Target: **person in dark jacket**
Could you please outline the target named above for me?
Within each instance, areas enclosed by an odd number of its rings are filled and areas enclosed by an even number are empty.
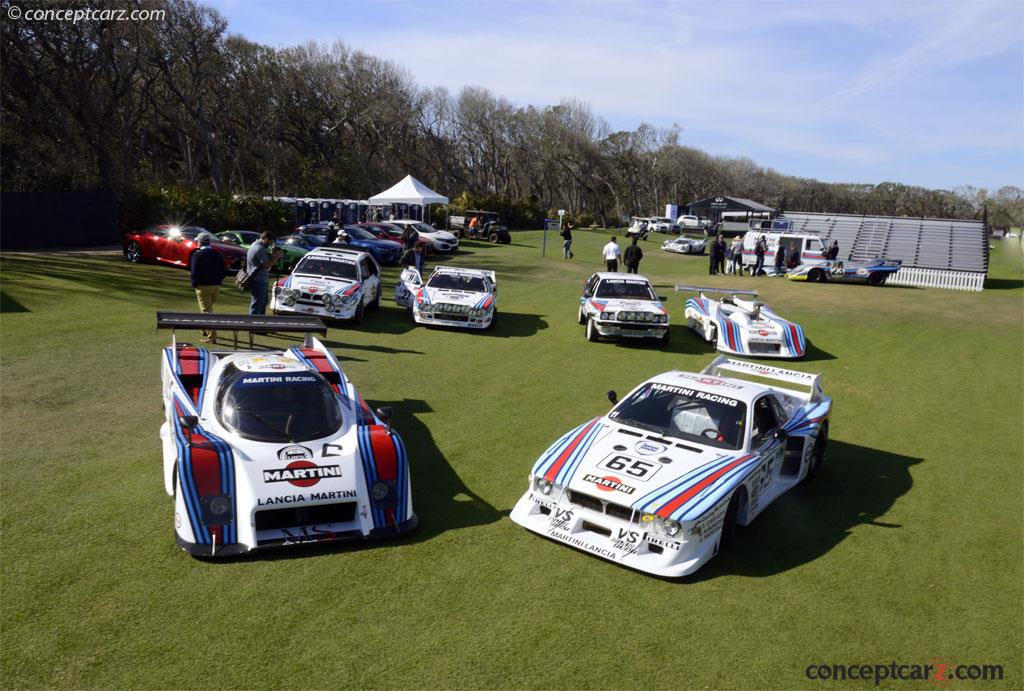
[[[764,275],[763,267],[764,267],[765,256],[767,249],[767,244],[764,236],[762,234],[757,240],[755,244],[755,263],[751,273],[752,276],[757,276]]]
[[[200,247],[190,258],[191,285],[195,291],[201,313],[212,313],[226,270],[223,257],[210,246],[211,240],[210,235],[202,233],[198,240]],[[201,343],[216,343],[216,331],[203,329]]]
[[[711,239],[709,254],[709,275],[716,275],[717,273],[719,264],[724,261],[724,257],[720,257],[719,254],[723,249],[723,245],[719,243],[718,237]]]
[[[833,239],[829,248],[826,254],[826,258],[833,261],[837,259],[839,252],[839,246],[837,240]]]
[[[642,249],[638,245],[638,237],[634,236],[631,243],[626,249],[624,255],[624,261],[627,268],[627,273],[637,274],[640,261],[643,257]]]
[[[786,256],[785,246],[780,243],[774,259],[774,266],[776,275],[782,275],[784,271]]]
[[[249,291],[251,295],[249,315],[264,315],[268,303],[269,275],[269,269],[284,253],[283,249],[275,246],[273,234],[268,231],[263,231],[256,242],[252,243],[247,253],[246,262],[246,271],[252,275]],[[273,252],[269,250],[274,247]]]
[[[418,231],[410,225],[406,225],[401,237],[402,242],[405,250],[412,250],[419,239]]]
[[[575,256],[572,251],[572,247],[573,239],[572,234],[573,224],[567,221],[563,229],[560,234],[563,240],[563,259],[571,259]]]
[[[716,239],[716,243],[718,247],[717,254],[718,263],[716,266],[716,273],[725,274],[726,256],[727,247],[723,235],[719,234]]]

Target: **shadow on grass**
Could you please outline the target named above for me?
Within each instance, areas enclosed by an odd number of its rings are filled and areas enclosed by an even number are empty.
[[[817,361],[832,360],[836,359],[834,355],[817,347],[814,342],[808,340],[805,345],[806,345],[805,353],[801,361],[808,362]]]
[[[984,282],[984,289],[991,290],[1021,289],[1024,285],[1024,280],[1018,279],[1010,279],[986,278]]]
[[[0,291],[0,313],[22,313],[29,312],[31,311],[20,302],[9,295],[5,292]]]
[[[817,476],[780,496],[746,528],[738,528],[734,543],[693,575],[679,581],[683,583],[707,580],[726,575],[769,576],[784,572],[823,557],[857,528],[891,530],[902,526],[878,521],[913,485],[910,468],[924,460],[842,442],[831,440],[822,468]]]
[[[400,434],[408,452],[414,511],[418,519],[418,525],[413,531],[393,538],[333,543],[321,545],[302,545],[248,553],[230,561],[236,562],[319,557],[392,545],[413,544],[429,540],[447,531],[495,523],[509,512],[499,512],[465,485],[452,468],[436,444],[428,427],[418,419],[417,414],[432,412],[432,408],[423,400],[406,399],[399,401],[366,401],[371,410],[380,405],[392,405],[394,410],[392,421],[395,430]]]

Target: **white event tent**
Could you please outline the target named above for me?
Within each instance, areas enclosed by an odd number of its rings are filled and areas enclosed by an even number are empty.
[[[397,204],[419,204],[424,210],[423,219],[429,218],[427,211],[430,204],[448,204],[448,198],[435,192],[411,175],[407,176],[390,188],[372,197],[368,201],[370,205]]]

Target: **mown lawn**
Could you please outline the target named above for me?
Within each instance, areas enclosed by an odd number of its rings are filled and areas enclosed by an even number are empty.
[[[549,236],[547,260],[540,257],[540,233],[516,233],[511,247],[469,242],[449,263],[498,271],[501,323],[489,334],[414,329],[389,297],[397,271],[389,268],[385,309],[355,328],[331,328],[327,341],[371,405],[392,404],[410,453],[418,531],[396,541],[279,553],[222,563],[198,562],[175,547],[171,501],[163,492],[158,428],[161,421],[159,356],[170,334],[155,331],[155,310],[195,310],[186,272],[168,267],[128,265],[117,253],[0,255],[3,313],[0,317],[0,630],[2,687],[102,688],[579,688],[830,687],[803,676],[811,663],[992,663],[1006,666],[1002,684],[959,682],[963,686],[1022,688],[1022,650],[1024,293],[1019,244],[996,244],[989,289],[979,294],[905,288],[794,284],[780,279],[708,278],[706,258],[669,256],[647,241],[642,268],[669,298],[674,325],[668,349],[587,342],[575,319],[580,284],[599,264],[605,232],[578,232],[574,261],[562,261],[557,237]],[[825,391],[835,399],[829,454],[819,478],[782,497],[695,577],[674,583],[630,571],[530,534],[507,519],[536,457],[563,431],[607,410],[606,390],[623,391],[665,369],[699,369],[713,358],[711,349],[682,326],[684,295],[671,292],[676,283],[756,286],[773,309],[803,325],[813,347],[796,369],[824,372]],[[244,312],[246,296],[227,286],[218,310]]]

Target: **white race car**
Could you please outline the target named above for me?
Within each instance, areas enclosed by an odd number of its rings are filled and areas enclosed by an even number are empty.
[[[158,313],[158,327],[255,331],[306,331],[305,344],[282,351],[207,350],[173,340],[170,347],[164,349],[161,368],[164,421],[160,429],[165,489],[174,499],[174,521],[177,544],[192,555],[208,557],[230,556],[266,547],[397,535],[415,527],[406,449],[399,435],[390,428],[390,407],[371,412],[339,365],[334,355],[308,332],[327,330],[317,318]],[[303,328],[295,322],[316,323]]]
[[[399,227],[404,231],[406,227],[411,226],[418,234],[419,240],[427,243],[432,251],[439,252],[453,252],[459,247],[459,239],[453,234],[447,231],[436,229],[428,223],[412,220],[391,220],[386,223]]]
[[[657,339],[659,345],[667,345],[669,338],[668,310],[663,306],[663,298],[658,295],[649,280],[641,275],[612,272],[600,272],[592,275],[585,283],[578,311],[578,323],[586,325],[586,336],[589,341],[597,341],[600,337]]]
[[[715,344],[717,350],[727,353],[761,357],[787,358],[794,359],[803,357],[806,352],[806,342],[802,327],[779,316],[764,304],[753,300],[745,300],[735,296],[742,294],[756,296],[756,291],[703,288],[692,286],[676,286],[677,291],[697,292],[698,296],[686,300],[685,313],[688,326],[707,341]],[[719,300],[709,299],[706,294],[717,292],[730,293]]]
[[[719,357],[700,373],[672,371],[651,378],[618,402],[613,391],[608,394],[615,407],[606,415],[586,422],[559,439],[542,454],[531,471],[528,489],[511,512],[511,519],[532,531],[594,555],[658,576],[677,577],[692,574],[731,541],[736,525],[746,526],[775,499],[817,471],[826,451],[831,403],[820,388],[820,376]],[[742,376],[752,376],[769,383],[751,383]]]
[[[670,252],[686,254],[700,254],[704,252],[705,248],[706,240],[702,239],[689,238],[684,236],[680,236],[663,242],[661,249]]]
[[[270,305],[273,314],[305,314],[332,319],[360,322],[366,309],[379,309],[381,299],[380,267],[369,253],[349,247],[325,246],[313,250],[300,259],[291,274],[278,280],[274,287]]]
[[[395,289],[395,301],[401,306],[408,307],[415,322],[421,324],[473,329],[488,329],[494,326],[497,320],[497,288],[495,271],[457,268],[444,266],[436,268],[424,285],[419,272],[412,268],[405,268]]]

